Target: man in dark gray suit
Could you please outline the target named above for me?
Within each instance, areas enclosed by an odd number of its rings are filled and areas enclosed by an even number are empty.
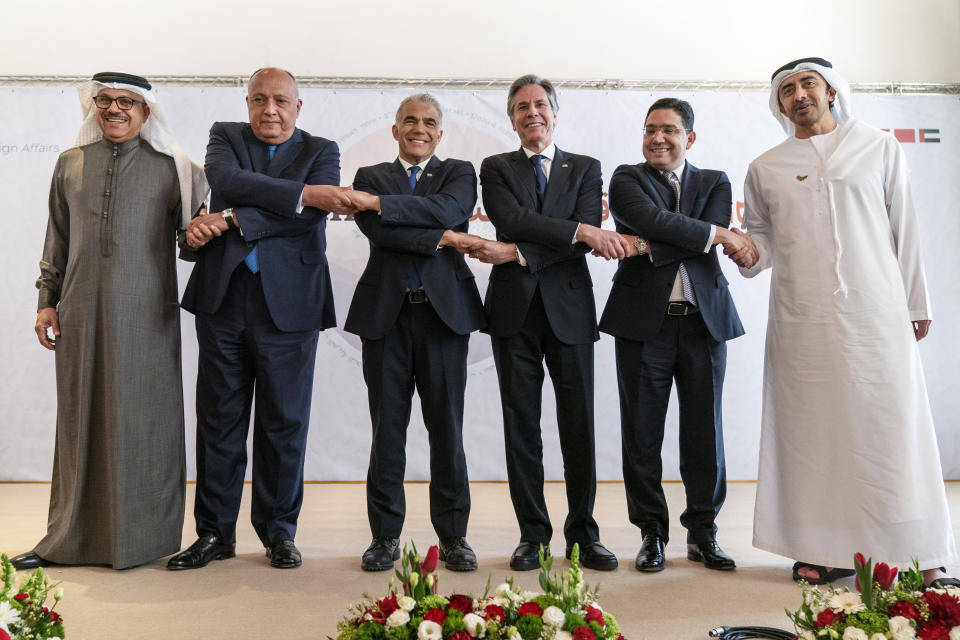
[[[362,556],[361,568],[368,571],[390,570],[399,556],[399,540],[405,516],[404,477],[406,436],[414,388],[419,394],[430,444],[430,507],[432,524],[439,538],[440,558],[451,571],[473,571],[478,560],[465,538],[470,508],[470,497],[462,434],[469,335],[484,325],[483,307],[474,278],[461,253],[477,238],[466,233],[477,196],[475,170],[469,162],[453,159],[440,160],[433,154],[443,135],[441,106],[430,94],[416,94],[400,102],[392,132],[400,147],[396,160],[358,169],[349,197],[358,210],[354,220],[370,242],[369,261],[358,283],[344,329],[361,337],[364,378],[367,385],[373,431],[367,481],[367,509],[373,540]]]
[[[615,336],[621,411],[623,469],[630,521],[642,529],[643,541],[635,566],[639,571],[654,572],[664,569],[664,547],[668,539],[669,523],[661,481],[661,448],[671,386],[676,379],[680,409],[680,469],[688,504],[679,521],[688,529],[688,558],[712,569],[733,570],[736,563],[717,546],[715,518],[725,498],[726,486],[721,417],[726,341],[744,333],[713,247],[722,242],[731,253],[746,242],[728,229],[731,212],[731,186],[724,172],[698,169],[685,161],[685,154],[695,141],[693,109],[686,101],[668,98],[653,103],[646,117],[643,144],[644,164],[619,166],[610,182],[610,205],[618,230],[632,241],[632,257],[622,260],[614,277],[614,285],[600,321],[600,330]]]
[[[593,388],[593,344],[598,338],[592,283],[584,255],[592,248],[607,258],[623,258],[631,245],[618,233],[600,229],[602,185],[600,163],[592,158],[559,150],[552,140],[558,109],[554,86],[547,80],[529,74],[514,81],[508,93],[507,111],[522,148],[486,158],[480,168],[485,211],[497,229],[497,241],[486,241],[472,247],[470,255],[493,265],[485,305],[500,388],[510,492],[522,537],[509,562],[514,570],[537,569],[539,545],[549,548],[552,529],[543,494],[544,477],[540,422],[545,361],[557,397],[557,417],[569,509],[564,528],[568,559],[574,543],[580,544],[582,566],[599,570],[615,570],[618,559],[599,542],[598,526],[592,515],[596,489]]]

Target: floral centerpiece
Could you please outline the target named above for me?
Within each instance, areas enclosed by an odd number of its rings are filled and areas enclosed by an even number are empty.
[[[0,640],[49,640],[53,638],[65,638],[62,618],[54,609],[62,598],[62,589],[58,588],[59,583],[51,584],[49,580],[39,568],[15,587],[16,571],[6,555],[1,555],[0,559],[2,563],[0,593]],[[45,604],[52,591],[53,604],[48,608]]]
[[[829,586],[822,588],[800,581],[804,604],[795,612],[786,611],[794,623],[799,640],[936,640],[960,640],[960,589],[949,587],[945,589],[923,589],[923,577],[916,562],[912,568],[900,574],[898,582],[898,569],[881,562],[873,566],[872,561],[858,552],[853,560],[856,573],[856,591]]]
[[[491,592],[489,579],[484,595],[477,597],[462,594],[438,595],[438,578],[434,573],[438,560],[438,548],[431,546],[422,560],[412,544],[410,548],[405,547],[396,577],[401,587],[398,591],[392,578],[386,596],[377,600],[367,599],[351,607],[351,615],[338,623],[336,640],[470,640],[477,638],[494,640],[625,640],[619,631],[616,619],[597,605],[597,588],[590,589],[584,582],[579,565],[579,548],[576,544],[571,552],[570,568],[559,575],[551,575],[553,558],[541,548],[539,582],[542,592],[524,592],[509,578]]]

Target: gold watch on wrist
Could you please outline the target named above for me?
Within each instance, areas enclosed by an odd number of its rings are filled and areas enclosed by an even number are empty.
[[[637,250],[638,255],[643,255],[649,253],[649,247],[648,243],[645,239],[638,236],[634,242],[634,245]]]

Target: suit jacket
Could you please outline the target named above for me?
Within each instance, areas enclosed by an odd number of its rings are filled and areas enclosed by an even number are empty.
[[[248,123],[215,123],[211,129],[205,163],[205,171],[212,190],[210,210],[215,212],[231,206],[236,211],[242,234],[233,229],[212,240],[199,251],[198,259],[185,290],[182,306],[193,313],[215,313],[221,305],[233,273],[256,243],[264,295],[271,317],[280,331],[304,331],[328,328],[336,325],[333,297],[325,251],[325,227],[327,212],[307,206],[297,215],[296,210],[305,184],[339,185],[339,151],[336,143],[296,129],[290,139],[278,146],[273,159],[269,160],[268,145],[257,139]]]
[[[460,253],[451,247],[437,247],[446,229],[466,232],[477,196],[477,178],[471,163],[455,159],[439,160],[434,156],[428,163],[414,190],[410,189],[408,175],[398,160],[358,169],[353,185],[356,189],[380,195],[381,213],[366,211],[356,213],[355,221],[370,242],[370,254],[367,265],[358,282],[345,324],[345,330],[368,339],[381,339],[395,323],[405,298],[404,294],[415,267],[437,316],[456,334],[466,335],[482,327],[484,323],[482,304],[473,274]]]
[[[584,255],[590,249],[585,243],[572,243],[579,222],[597,226],[601,224],[602,198],[602,183],[600,162],[590,157],[563,152],[557,147],[544,197],[542,210],[538,212],[534,168],[522,149],[485,158],[481,166],[482,195],[485,212],[496,228],[497,240],[515,242],[527,263],[525,268],[516,261],[494,266],[491,272],[485,302],[488,326],[486,330],[492,337],[510,337],[520,330],[535,292],[539,288],[550,327],[560,341],[569,344],[582,344],[598,340],[592,282]]]
[[[675,193],[659,171],[645,162],[637,165],[622,165],[614,172],[609,189],[610,206],[618,232],[641,236],[649,241],[651,254],[621,260],[613,279],[614,284],[600,321],[600,330],[615,336],[643,342],[658,335],[681,260],[689,274],[703,319],[712,336],[719,341],[732,339],[744,333],[714,248],[704,253],[712,224],[725,228],[729,225],[731,206],[731,186],[725,173],[712,170],[700,170],[687,162],[681,187],[680,213],[675,213]]]

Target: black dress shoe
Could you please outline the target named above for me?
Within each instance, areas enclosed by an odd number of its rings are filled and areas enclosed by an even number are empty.
[[[365,571],[383,571],[392,569],[394,566],[394,561],[400,559],[399,538],[379,537],[374,537],[371,543],[362,556],[361,568]]]
[[[440,539],[439,544],[439,559],[444,562],[447,569],[453,571],[463,572],[476,570],[478,565],[476,555],[464,537],[460,536],[451,536]]]
[[[235,557],[235,543],[225,543],[222,538],[215,534],[203,534],[192,545],[185,550],[171,557],[166,565],[169,570],[178,570],[202,568],[207,565],[210,561],[227,559]]]
[[[732,570],[736,568],[735,561],[721,549],[715,541],[710,541],[701,543],[688,543],[687,548],[688,548],[687,557],[690,561],[702,562],[706,568],[717,570]]]
[[[38,568],[52,566],[56,564],[43,558],[33,551],[29,551],[13,557],[10,561],[16,570],[27,571],[32,571]]]
[[[530,542],[521,540],[520,544],[516,548],[513,553],[510,560],[510,568],[515,571],[523,571],[539,569],[539,549],[541,545],[544,547],[545,551],[549,553],[549,543]]]
[[[647,535],[643,537],[641,547],[636,557],[635,567],[638,571],[645,572],[658,572],[664,570],[664,553],[665,543],[663,539],[655,535]]]
[[[302,563],[302,556],[292,540],[283,540],[274,544],[270,547],[266,549],[266,555],[270,560],[270,565],[275,568],[287,569],[299,567]]]
[[[600,571],[611,571],[617,569],[618,565],[618,561],[615,555],[607,549],[598,541],[594,541],[580,546],[580,565],[587,568]],[[569,560],[571,556],[572,547],[566,548],[566,556]]]

